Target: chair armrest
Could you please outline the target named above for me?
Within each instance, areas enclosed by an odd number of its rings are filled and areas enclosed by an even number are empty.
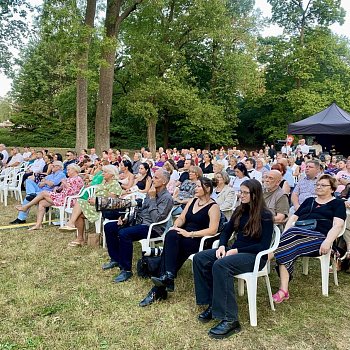
[[[203,236],[201,239],[201,240],[198,252],[203,251],[204,246],[205,242],[205,241],[209,239],[220,235],[220,232],[217,232],[216,234],[209,236]]]
[[[149,227],[147,236],[146,240],[148,243],[148,245],[151,237],[151,235],[152,231],[154,227],[154,226],[161,225],[165,223],[167,223],[171,216],[172,210],[170,210],[170,211],[165,219],[162,220],[158,222],[154,223],[152,223]]]
[[[258,253],[256,257],[253,272],[256,276],[259,271],[260,261],[263,256],[273,252],[276,250],[279,244],[280,240],[280,234],[281,236],[280,230],[277,225],[274,225],[274,236],[271,243],[272,243],[271,247],[265,250]]]

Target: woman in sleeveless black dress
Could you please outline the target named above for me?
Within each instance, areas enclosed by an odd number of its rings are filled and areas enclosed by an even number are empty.
[[[212,181],[204,177],[197,181],[195,193],[196,197],[189,201],[181,214],[167,233],[165,237],[164,248],[162,255],[161,268],[161,277],[151,277],[152,281],[155,285],[144,299],[140,302],[139,306],[144,306],[151,305],[155,300],[167,299],[167,291],[174,291],[174,280],[179,269],[191,254],[198,252],[201,239],[204,236],[211,236],[217,233],[220,216],[220,210],[215,201],[210,198],[213,190]]]

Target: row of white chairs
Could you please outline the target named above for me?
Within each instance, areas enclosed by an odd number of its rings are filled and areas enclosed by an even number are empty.
[[[17,200],[19,200],[21,204],[23,200],[21,188],[23,177],[25,173],[23,168],[19,167],[14,168],[10,167],[2,170],[0,176],[0,200],[6,207],[8,204],[8,197],[10,193]]]

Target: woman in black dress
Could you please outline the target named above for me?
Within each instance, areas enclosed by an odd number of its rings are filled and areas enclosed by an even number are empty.
[[[155,285],[144,299],[140,302],[140,306],[148,306],[156,300],[167,299],[167,291],[174,291],[174,280],[177,273],[183,264],[191,254],[198,252],[201,238],[205,236],[211,236],[217,233],[220,217],[220,211],[219,207],[214,200],[210,197],[213,191],[212,181],[204,177],[197,181],[195,192],[196,197],[190,200],[181,214],[167,233],[165,237],[164,248],[162,255],[161,268],[161,277],[152,277],[152,281]]]
[[[203,162],[201,164],[200,162],[200,167],[202,170],[203,174],[208,174],[213,173],[212,155],[210,153],[206,153],[203,158]]]
[[[236,209],[230,220],[226,225],[220,237],[219,248],[206,250],[195,254],[193,261],[193,271],[195,286],[196,300],[198,305],[210,305],[197,318],[203,323],[209,322],[214,318],[221,321],[209,330],[209,336],[218,339],[222,339],[240,331],[240,325],[238,321],[238,309],[234,289],[234,276],[239,274],[253,271],[256,255],[261,251],[268,249],[271,243],[273,230],[273,218],[263,199],[262,187],[259,181],[252,179],[243,182],[240,187],[241,197],[241,204]],[[226,247],[234,230],[237,234],[237,238],[231,248]],[[266,264],[267,256],[261,258],[260,269]]]

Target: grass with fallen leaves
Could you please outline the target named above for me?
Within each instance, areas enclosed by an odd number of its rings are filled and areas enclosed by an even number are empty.
[[[349,323],[350,309],[348,305],[350,281],[347,274],[339,272],[339,287],[335,287],[331,275],[329,297],[322,296],[319,262],[315,261],[310,262],[310,272],[308,276],[301,275],[301,263],[297,264],[295,276],[290,289],[291,299],[277,306],[275,313],[270,309],[264,282],[260,281],[258,287],[258,327],[251,327],[249,323],[248,306],[246,296],[238,298],[240,318],[242,332],[224,341],[211,340],[207,335],[208,329],[214,325],[214,321],[204,325],[195,320],[201,309],[195,305],[190,261],[182,268],[176,281],[176,290],[167,300],[142,309],[137,305],[151,287],[151,282],[135,276],[125,283],[117,285],[111,281],[118,270],[103,272],[100,265],[109,259],[104,248],[94,249],[89,247],[71,248],[66,245],[73,239],[73,233],[60,233],[57,227],[45,226],[43,230],[28,232],[25,228],[0,230],[0,350],[21,349],[148,349],[304,349],[349,349]],[[4,226],[15,217],[14,200],[6,208],[1,204],[1,214],[0,226]],[[271,283],[274,292],[278,286],[278,278],[272,270]],[[140,255],[140,245],[135,243],[134,264]],[[35,209],[29,219],[35,219]]]

